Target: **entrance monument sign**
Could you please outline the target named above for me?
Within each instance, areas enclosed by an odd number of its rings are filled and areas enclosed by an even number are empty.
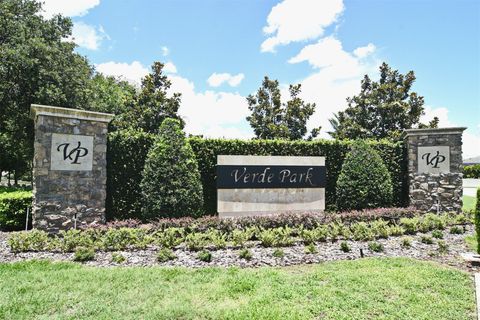
[[[33,227],[55,233],[59,231],[76,227],[84,227],[94,224],[105,222],[106,174],[106,161],[108,124],[114,115],[74,109],[37,105],[31,105],[31,114],[34,119],[35,138],[34,144],[33,179],[33,190],[34,200],[32,213],[33,221]]]
[[[218,201],[217,208],[220,217],[259,215],[295,211],[323,211],[325,207],[325,192],[326,180],[325,157],[317,157],[273,156],[253,156],[219,155],[217,159],[217,193]]]
[[[462,133],[466,128],[461,127],[459,128],[444,128],[410,129],[405,131],[405,137],[408,155],[409,202],[411,206],[424,211],[451,211],[460,212],[462,208],[462,162]]]

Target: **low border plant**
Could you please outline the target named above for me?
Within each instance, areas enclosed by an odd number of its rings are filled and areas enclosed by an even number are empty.
[[[373,241],[368,243],[368,248],[370,251],[379,253],[380,252],[384,252],[384,247],[382,243],[375,241]]]
[[[314,244],[315,243],[311,243],[307,245],[306,244],[304,251],[307,254],[314,254],[318,253],[318,251]]]
[[[164,263],[169,261],[174,260],[177,258],[172,249],[168,248],[163,248],[157,252],[157,261],[161,263]]]
[[[211,262],[212,258],[212,255],[210,251],[206,250],[201,250],[203,251],[198,252],[197,257],[200,261],[207,262],[207,263]]]
[[[421,242],[425,244],[429,244],[427,245],[433,244],[434,241],[433,241],[432,237],[426,235],[422,235],[424,236],[421,236]]]
[[[347,253],[351,251],[351,247],[349,245],[346,241],[342,241],[340,244],[340,249],[345,253]]]
[[[442,230],[449,226],[449,233],[463,233],[463,228],[456,224],[459,220],[452,214],[427,214],[423,216],[404,217],[391,220],[385,219],[379,219],[368,222],[362,221],[353,221],[346,223],[338,219],[327,224],[317,225],[308,219],[306,224],[302,224],[295,228],[288,226],[289,222],[283,222],[284,226],[276,227],[267,227],[247,226],[228,220],[217,230],[214,226],[219,222],[215,219],[208,220],[202,217],[204,225],[200,227],[198,220],[190,219],[189,225],[170,223],[168,227],[162,229],[155,225],[140,225],[135,221],[116,222],[107,226],[82,230],[73,230],[63,231],[56,235],[51,235],[39,230],[34,230],[26,232],[14,232],[9,235],[8,243],[12,252],[43,251],[50,251],[73,252],[80,247],[91,247],[96,250],[117,251],[144,249],[150,246],[173,249],[178,246],[183,246],[192,251],[200,251],[207,248],[213,250],[223,249],[232,245],[239,248],[249,247],[254,244],[257,239],[263,247],[284,247],[291,246],[300,241],[307,245],[327,241],[345,240],[370,241],[391,236],[411,235],[426,230],[432,231],[432,237],[441,238]],[[266,217],[261,217],[266,220],[247,220],[251,221],[261,221],[261,225],[267,225],[272,221],[279,222],[275,219],[271,220]],[[469,220],[468,216],[464,215],[460,221]]]
[[[81,247],[77,248],[74,254],[73,260],[79,262],[83,262],[90,261],[94,260],[95,256],[95,252],[93,248],[89,247]]]
[[[253,254],[252,253],[249,249],[245,248],[242,248],[239,252],[239,258],[249,261],[253,258]]]
[[[111,261],[115,263],[120,264],[124,263],[126,260],[125,256],[120,253],[116,252],[113,252],[111,256]]]
[[[410,248],[412,244],[412,238],[410,237],[402,237],[401,242],[401,247],[406,248]]]
[[[275,248],[272,253],[272,255],[273,257],[281,259],[285,257],[285,253],[283,249],[279,248]]]

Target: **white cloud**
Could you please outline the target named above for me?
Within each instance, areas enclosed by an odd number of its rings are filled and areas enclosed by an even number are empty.
[[[182,94],[182,101],[179,113],[186,121],[186,132],[191,134],[202,135],[209,137],[242,138],[250,138],[254,135],[247,123],[245,118],[249,114],[248,107],[245,97],[237,93],[232,93],[212,91],[208,90],[204,92],[196,92],[193,82],[176,74],[169,74],[168,78],[172,81],[172,85],[169,91],[172,95],[176,91]],[[130,63],[120,63],[112,61],[96,65],[96,69],[101,73],[118,77],[125,79],[136,85],[140,85],[140,80],[150,71],[138,61]],[[173,68],[174,64],[170,62]],[[168,63],[164,65],[167,68]]]
[[[61,14],[65,16],[73,17],[78,16],[84,16],[92,8],[100,4],[100,0],[43,0],[44,4],[43,6],[44,14],[43,14],[46,18],[50,18],[56,14]]]
[[[177,69],[175,65],[171,62],[166,62],[164,65],[163,71],[167,73],[177,73]]]
[[[78,46],[86,48],[90,50],[97,50],[100,46],[103,39],[109,39],[111,38],[107,35],[102,26],[99,26],[97,30],[94,26],[86,24],[82,22],[77,22],[73,25],[72,34],[72,39]]]
[[[221,85],[226,82],[227,83],[232,87],[235,87],[239,85],[244,78],[244,74],[240,73],[236,75],[232,75],[228,73],[213,73],[207,80],[208,84],[213,87],[217,87]]]
[[[354,55],[359,58],[363,58],[368,56],[373,53],[376,49],[375,45],[374,45],[371,43],[370,42],[367,46],[356,48],[353,52]]]
[[[434,117],[438,117],[439,121],[439,126],[444,127],[452,127],[457,126],[451,122],[448,118],[448,109],[444,107],[440,107],[436,108],[426,105],[428,106],[424,106],[424,108],[425,114],[420,117],[420,122],[426,124],[428,124],[429,121],[433,120]]]
[[[289,60],[289,63],[296,63],[307,62],[317,71],[300,81],[302,85],[302,92],[301,97],[307,102],[316,102],[316,110],[308,122],[308,126],[309,130],[315,127],[322,126],[321,137],[326,138],[330,138],[327,132],[333,130],[328,120],[333,118],[333,114],[346,108],[346,98],[359,92],[361,80],[365,74],[373,75],[379,67],[380,62],[376,60],[373,54],[374,50],[364,54],[361,58],[354,54],[344,50],[341,42],[333,36],[329,36],[321,39],[316,43],[305,47],[294,57]]]
[[[164,45],[161,49],[162,51],[162,55],[164,56],[168,56],[170,51],[169,52],[169,48],[165,46]]]
[[[139,86],[143,77],[150,72],[149,71],[148,68],[144,67],[141,63],[137,61],[133,61],[132,63],[119,63],[112,61],[108,62],[95,65],[97,71],[106,75],[115,76],[130,82],[135,85]]]
[[[380,62],[374,58],[375,48],[373,44],[357,48],[351,53],[344,50],[340,41],[333,37],[326,37],[311,45],[304,47],[299,54],[289,60],[290,63],[308,62],[317,71],[300,82],[302,86],[302,98],[307,102],[315,102],[317,106],[315,112],[310,119],[308,125],[309,130],[320,125],[322,126],[321,137],[330,138],[327,132],[333,130],[328,120],[332,118],[334,113],[345,109],[347,105],[345,99],[358,93],[360,89],[360,82],[364,75],[368,74],[373,79],[378,78],[378,69]],[[463,158],[480,155],[480,126],[473,128],[468,128],[463,135]],[[451,121],[448,116],[449,109],[442,107],[425,106],[425,115],[419,120],[423,123],[427,123],[436,116],[439,120],[439,127],[458,127],[459,125]],[[282,91],[282,96],[287,95],[288,91],[285,87]]]
[[[289,60],[289,63],[298,63],[306,61],[314,68],[317,69],[328,68],[330,73],[336,72],[331,76],[337,78],[344,78],[357,77],[360,73],[364,71],[364,63],[356,56],[344,50],[340,41],[333,36],[329,36],[321,39],[315,44],[305,46],[297,55]],[[355,51],[356,51],[366,47],[356,48]],[[363,55],[362,59],[367,58],[367,55]],[[369,55],[373,53],[372,50]]]
[[[476,125],[478,126],[472,128],[468,128],[463,134],[463,143],[462,150],[464,159],[480,155],[480,124]],[[435,108],[431,106],[425,106],[425,115],[421,116],[420,122],[427,123],[435,117],[439,117],[439,127],[457,127],[461,126],[449,120],[448,115],[449,111],[446,107],[441,107]]]
[[[237,93],[218,92],[209,90],[202,92],[196,92],[194,85],[191,81],[177,75],[168,77],[172,82],[171,92],[178,92],[182,93],[182,101],[179,113],[186,121],[186,132],[193,134],[202,134],[207,137],[244,138],[251,138],[253,134],[245,119],[249,113],[248,106],[245,97]]]
[[[100,0],[43,0],[43,11],[42,15],[47,19],[52,17],[57,14],[60,14],[64,16],[73,17],[83,16],[87,14],[89,10],[100,4]],[[78,46],[93,50],[97,50],[99,47],[102,40],[106,39],[110,40],[110,38],[101,25],[97,28],[80,21],[81,22],[74,22],[72,30],[72,37],[66,40],[73,40]]]
[[[292,42],[309,40],[317,38],[323,35],[325,28],[335,22],[344,9],[343,0],[328,0],[324,1],[314,0],[285,0],[273,7],[267,18],[267,25],[263,29],[264,33],[271,36],[262,43],[261,48],[261,52],[274,52],[276,46],[288,44]]]

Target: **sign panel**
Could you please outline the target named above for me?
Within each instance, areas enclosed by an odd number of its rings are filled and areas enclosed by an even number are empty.
[[[325,192],[326,180],[325,157],[265,156],[234,156],[220,155],[217,159],[217,192],[218,200],[217,209],[221,217],[258,215],[294,211],[322,211],[325,207]]]
[[[93,155],[93,136],[78,135],[62,134],[52,133],[51,156],[51,170],[72,171],[92,171]]]
[[[428,146],[426,147],[418,147],[418,173],[431,173],[435,174],[442,173],[446,173],[450,172],[450,146]]]
[[[288,166],[244,165],[217,165],[217,189],[260,188],[324,188],[326,184],[326,175],[325,166]]]

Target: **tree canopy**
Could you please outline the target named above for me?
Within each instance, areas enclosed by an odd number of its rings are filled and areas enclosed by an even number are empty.
[[[167,95],[171,84],[162,72],[163,64],[155,62],[152,67],[152,72],[143,79],[141,87],[137,88],[126,81],[97,73],[85,57],[75,52],[76,45],[72,41],[72,22],[70,18],[57,15],[47,20],[41,15],[42,3],[36,0],[1,0],[0,5],[0,171],[13,171],[16,179],[23,174],[31,172],[31,162],[33,158],[33,122],[29,116],[31,103],[41,104],[111,113],[117,115],[112,128],[135,128],[150,132],[157,132],[160,125],[166,117],[179,119],[177,113],[180,103],[180,94]]]
[[[0,160],[0,169],[15,170],[15,176],[19,175],[28,170],[32,157],[33,145],[33,123],[29,117],[30,104],[35,103],[62,106],[86,106],[88,101],[88,83],[94,71],[85,58],[74,52],[75,44],[70,41],[66,41],[71,34],[72,24],[71,20],[58,15],[48,20],[40,16],[41,4],[35,1],[21,0],[2,0],[0,4],[0,133],[3,137],[0,141],[0,153],[7,154],[10,161],[5,162],[3,156]],[[1,143],[7,141],[16,141],[12,149],[11,144]]]
[[[130,108],[114,120],[114,125],[123,128],[132,128],[152,133],[157,133],[162,122],[167,118],[175,119],[179,120],[183,128],[184,122],[177,113],[180,106],[181,98],[181,93],[176,93],[170,94],[169,90],[171,86],[171,82],[163,72],[164,64],[158,61],[153,63],[151,72],[143,78],[139,93],[133,97]]]
[[[266,75],[261,86],[255,95],[248,95],[247,100],[251,114],[246,118],[253,129],[255,134],[258,139],[275,139],[296,140],[303,139],[307,132],[306,124],[308,120],[315,111],[315,103],[305,103],[299,96],[301,92],[301,84],[291,85],[289,87],[290,100],[285,103],[281,102],[281,94],[278,80],[270,80]],[[320,128],[315,128],[308,138],[312,138],[318,135]]]
[[[399,138],[404,130],[416,127],[435,127],[439,124],[437,117],[428,124],[420,124],[420,118],[424,113],[424,98],[411,90],[413,84],[416,78],[414,72],[410,71],[404,75],[393,69],[385,62],[379,67],[380,77],[378,82],[372,80],[366,74],[361,82],[360,94],[347,98],[347,108],[343,111],[338,112],[330,122],[334,130],[328,133],[333,137],[339,139],[347,139],[366,138],[379,139],[386,138],[395,140]]]

